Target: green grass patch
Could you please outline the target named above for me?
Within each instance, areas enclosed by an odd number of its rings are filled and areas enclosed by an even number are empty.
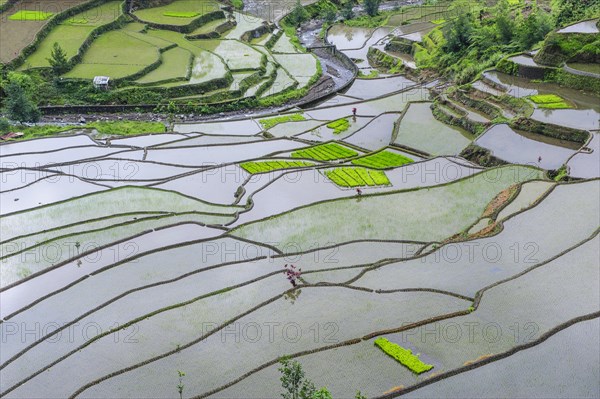
[[[444,19],[437,19],[430,21],[434,24],[439,25],[444,23],[447,21]]]
[[[259,122],[265,130],[267,130],[281,123],[300,121],[307,120],[302,114],[290,114],[288,115],[284,115],[276,117],[263,119],[259,120]]]
[[[89,127],[97,129],[99,133],[109,135],[135,135],[147,133],[163,133],[166,131],[166,127],[163,123],[157,122],[135,121],[103,121],[99,122],[95,122],[87,124],[87,127]]]
[[[381,171],[375,171],[360,167],[342,167],[331,170],[325,171],[325,175],[333,182],[340,187],[354,188],[355,187],[366,187],[385,186],[391,184],[385,172]]]
[[[52,17],[55,13],[46,12],[31,10],[20,10],[14,14],[9,17],[9,20],[18,21],[43,21],[48,19]]]
[[[259,161],[243,162],[240,166],[249,173],[254,174],[265,173],[277,170],[305,167],[314,166],[314,163],[303,161],[294,161],[276,160],[271,161]]]
[[[333,134],[339,134],[349,129],[350,125],[350,121],[346,118],[342,118],[337,120],[336,120],[327,124],[327,127],[334,130]]]
[[[371,70],[368,74],[363,73],[361,70],[359,70],[358,75],[359,78],[364,79],[373,79],[379,77],[379,71],[375,70]]]
[[[400,154],[388,151],[381,151],[376,153],[372,154],[353,160],[352,164],[359,166],[364,166],[379,169],[384,169],[397,167],[414,162],[414,160]]]
[[[557,95],[553,94],[549,94],[545,95],[535,95],[529,96],[529,99],[535,103],[539,108],[554,109],[565,109],[572,108],[563,98]]]
[[[200,15],[200,13],[194,12],[180,12],[168,11],[163,13],[163,15],[167,17],[184,18],[192,18],[196,17]]]
[[[381,337],[374,341],[375,346],[377,346],[388,355],[396,360],[416,374],[420,374],[431,370],[434,366],[422,362],[417,355],[412,354],[412,351],[389,341],[385,338]]]
[[[345,159],[359,155],[357,152],[344,146],[334,143],[327,143],[304,149],[294,151],[291,155],[294,158],[305,158],[323,161],[327,161]]]

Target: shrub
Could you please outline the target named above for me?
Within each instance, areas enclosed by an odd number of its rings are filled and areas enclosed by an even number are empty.
[[[412,351],[389,341],[385,338],[382,337],[375,339],[374,344],[377,346],[387,354],[415,373],[418,374],[431,370],[434,366],[426,364],[419,359],[418,356],[412,354]]]
[[[5,104],[3,110],[10,119],[23,123],[24,122],[37,122],[40,118],[41,114],[38,108],[27,94],[24,88],[16,82],[11,82],[5,87],[6,95]]]
[[[9,122],[6,118],[0,118],[0,133],[4,133],[8,132],[11,126]]]
[[[363,5],[364,9],[367,14],[368,15],[372,17],[377,15],[379,11],[380,4],[380,0],[364,0]]]

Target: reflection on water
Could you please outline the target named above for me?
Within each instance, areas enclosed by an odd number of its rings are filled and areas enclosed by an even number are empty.
[[[508,125],[504,124],[495,126],[489,130],[482,136],[476,140],[476,144],[491,151],[494,156],[501,159],[512,163],[527,164],[537,166],[546,169],[557,169],[566,162],[568,158],[576,152],[581,147],[580,145],[531,133],[513,130]]]

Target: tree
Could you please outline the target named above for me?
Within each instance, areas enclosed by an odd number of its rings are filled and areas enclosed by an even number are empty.
[[[21,123],[26,122],[36,123],[40,118],[41,114],[38,108],[29,97],[24,89],[17,82],[11,82],[5,87],[6,95],[5,103],[3,111],[10,119]]]
[[[8,120],[5,118],[0,118],[0,133],[4,133],[8,132],[10,128],[10,124]]]
[[[69,70],[69,63],[67,59],[66,53],[59,44],[60,43],[55,42],[51,54],[51,58],[47,59],[53,70],[56,75],[61,75]]]
[[[354,18],[353,3],[353,1],[349,0],[344,3],[344,4],[341,11],[341,14],[344,20],[349,20],[353,18]]]
[[[372,17],[377,15],[379,10],[380,2],[382,0],[364,0],[363,6],[365,11],[368,15]]]
[[[337,18],[337,14],[335,8],[326,8],[322,13],[322,17],[324,21],[330,24],[334,22]]]
[[[512,40],[514,36],[515,30],[515,25],[513,17],[511,15],[509,4],[507,0],[501,0],[496,7],[496,14],[498,15],[495,20],[496,29],[497,29],[499,37],[503,44],[509,44]]]
[[[469,14],[461,13],[457,18],[447,25],[444,34],[446,41],[446,48],[451,52],[457,53],[467,49],[471,42],[472,24]]]
[[[300,1],[301,0],[297,0],[295,5],[289,17],[291,22],[296,26],[300,26],[301,23],[308,19],[309,16],[308,13],[302,5]]]
[[[324,387],[318,390],[310,380],[305,378],[305,374],[300,363],[296,361],[292,361],[288,358],[284,358],[280,360],[281,366],[279,370],[282,374],[280,380],[285,391],[281,395],[283,399],[332,399],[332,397],[328,390]]]

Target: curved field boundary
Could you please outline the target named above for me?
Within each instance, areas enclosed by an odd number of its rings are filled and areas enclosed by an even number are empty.
[[[248,225],[260,222],[264,220],[270,219],[275,216],[281,216],[301,209],[320,204],[348,200],[348,197],[341,198],[329,199],[315,202],[310,204],[300,206],[272,216],[248,222],[235,227],[232,232],[235,236],[235,230]],[[504,165],[499,167],[483,170],[480,172],[449,182],[447,182],[429,187],[427,189],[435,187],[437,188],[464,181],[464,180],[473,178],[490,170],[496,170],[506,168],[513,168],[513,165]],[[363,197],[370,197],[388,195],[403,193],[425,189],[422,187],[415,187],[411,188],[375,193],[363,194]],[[539,168],[532,166],[525,165],[521,166],[518,166],[526,169],[539,170]],[[417,162],[409,164],[414,166]],[[262,190],[258,190],[253,194],[255,194]],[[425,162],[428,160],[420,161],[421,162]]]
[[[133,188],[137,190],[154,190],[181,196],[203,204],[220,208],[232,208],[232,206],[212,203],[180,193],[176,191],[159,188],[153,188],[142,186],[124,186],[122,187],[118,187],[99,193],[90,193],[64,200],[40,206],[10,213],[2,216],[5,217],[20,214],[35,210],[38,210],[52,206],[58,205],[95,195],[105,194],[111,192]],[[223,213],[225,214],[213,213],[216,215],[229,215],[233,216],[234,212],[230,213]]]
[[[33,245],[5,255],[0,254],[0,260],[14,256],[35,248],[49,244],[55,241],[86,234],[107,231],[116,228],[153,220],[167,219],[173,217],[185,215],[201,215],[214,216],[214,214],[193,211],[191,212],[169,213],[162,213],[158,215],[155,215],[110,225],[96,229],[84,230],[67,234],[66,235],[56,236],[44,241],[40,241]],[[209,227],[207,224],[199,222],[188,222],[191,224],[198,224],[204,227]],[[164,229],[162,227],[159,227],[144,231],[147,233],[156,230]],[[71,261],[81,257],[79,254],[78,256],[70,259]],[[105,220],[108,218],[101,218],[101,220]],[[175,225],[168,225],[169,227],[173,227]],[[15,239],[11,239],[11,241],[15,241]],[[138,215],[140,214],[136,213],[134,214]]]
[[[134,324],[157,314],[188,305],[197,301],[234,289],[244,286],[269,277],[269,275],[258,277],[258,278],[200,296],[187,301],[162,308],[132,320],[115,329],[109,330],[92,338],[79,347],[62,356],[38,371],[30,375],[16,384],[4,391],[1,395],[6,395],[50,368],[90,345],[96,341],[121,329],[125,329]],[[134,369],[171,355],[197,343],[220,330],[223,327],[218,327],[213,330],[188,344],[182,345],[172,351],[156,356],[141,363],[113,373],[108,377],[103,377],[104,380]],[[258,305],[226,322],[225,326],[230,324],[264,306],[284,296],[285,292],[276,296]],[[282,272],[273,272],[270,275],[278,274]],[[99,381],[91,385],[96,385]],[[75,393],[73,397],[79,393]],[[82,387],[81,391],[85,390]],[[288,290],[287,292],[294,290]]]
[[[471,178],[488,170],[487,169],[481,168],[472,168],[477,169],[481,171],[459,179],[444,183],[425,187],[415,187],[407,189],[393,190],[378,193],[364,194],[370,196],[396,194],[401,192],[414,191],[429,188],[438,187],[454,183],[466,179]],[[252,221],[235,227],[232,231],[242,226],[267,220],[271,218],[295,211],[304,208],[323,203],[334,201],[346,200],[350,197],[340,197],[342,198],[337,198],[319,201],[291,209],[281,213]],[[259,193],[278,180],[289,174],[298,172],[293,170],[291,171],[282,173],[282,174],[258,189],[248,196],[245,207],[247,208],[239,213],[243,213],[250,212],[254,206],[253,196]],[[431,161],[438,158],[448,159],[445,156],[441,156],[430,159],[425,159],[421,161],[417,161],[410,164],[401,166],[393,169],[397,169]],[[311,170],[316,170],[325,169],[332,166],[330,165],[322,165],[311,168]],[[225,225],[225,226],[229,226],[237,222],[237,218],[235,220]],[[241,195],[237,201],[233,204],[238,204],[242,197]],[[537,169],[536,167],[530,166],[525,166],[532,169]],[[504,165],[503,167],[511,167],[511,165]],[[467,168],[467,166],[458,164],[460,165]]]
[[[561,324],[546,332],[536,340],[528,343],[519,345],[508,351],[488,357],[470,364],[432,377],[428,379],[394,393],[377,397],[373,399],[390,399],[398,397],[428,385],[459,374],[469,371],[499,360],[503,359],[523,350],[525,350],[535,346],[541,344],[554,335],[569,327],[581,322],[595,319],[600,317],[600,311],[578,317]]]
[[[67,177],[71,179],[77,179],[84,182],[96,185],[102,187],[110,189],[113,187],[99,183],[99,181],[106,181],[104,180],[88,180],[75,175],[57,172],[36,180],[23,186],[3,191],[0,191],[0,195],[1,194],[18,191],[19,190],[24,189],[44,180],[49,179],[53,179],[58,177],[62,178]],[[32,170],[30,169],[13,169],[16,170]],[[39,171],[38,169],[33,171]]]
[[[555,333],[579,321],[600,317],[600,312],[596,312],[589,315],[581,316],[565,323],[543,334],[538,340],[518,346],[507,352],[493,356],[460,368],[452,370],[416,384],[397,392],[377,397],[377,399],[390,399],[412,391],[421,387],[440,380],[486,364],[492,361],[501,359],[519,351],[535,345],[544,341]],[[341,343],[312,350],[303,352],[298,352],[288,357],[295,358],[340,347],[353,345],[376,337],[382,335],[401,332],[405,330],[405,326],[399,328],[380,331],[369,334],[357,339],[345,341]],[[258,367],[235,380],[221,387],[194,397],[194,399],[206,398],[227,388],[268,367],[277,363],[280,359],[275,359]],[[434,322],[466,315],[472,312],[471,309],[450,314],[436,317],[423,322],[414,323],[415,326],[411,325],[409,329],[419,327]],[[489,286],[483,289],[478,292],[479,300],[485,291],[507,281],[502,281]],[[596,236],[596,235],[566,250],[566,253],[577,248]],[[522,273],[507,280],[511,280],[519,277]],[[533,267],[542,266],[548,261]],[[83,391],[78,391],[77,394],[81,393]],[[558,255],[557,258],[563,255]]]
[[[154,362],[177,353],[181,350],[193,346],[238,320],[273,302],[291,292],[296,291],[295,287],[260,304],[222,324],[206,334],[176,349],[156,356],[139,363],[111,373],[99,379],[94,380],[83,386],[69,397],[74,398],[90,387],[98,384],[103,381],[130,371]],[[409,328],[413,328],[436,321],[464,314],[469,311],[462,311],[435,317],[408,325],[399,328],[401,331]],[[336,285],[303,285],[298,287],[303,288],[327,288],[332,286],[370,292],[370,290],[366,290],[359,288],[354,288],[338,284]],[[240,379],[240,380],[264,368],[276,363],[280,359],[279,358],[262,365],[248,373],[247,376]],[[362,340],[358,338],[330,346],[333,347],[348,345],[348,342],[357,343]],[[205,397],[226,388],[222,387],[207,393],[203,394],[198,397]],[[319,352],[323,348],[318,348],[302,352],[302,354],[307,354]],[[293,357],[301,356],[298,354],[290,356]],[[368,335],[362,338],[368,340]]]
[[[58,24],[65,21],[71,17],[82,12],[87,11],[107,2],[108,0],[92,0],[77,6],[73,7],[53,17],[36,35],[34,41],[22,50],[18,57],[6,64],[10,69],[15,69],[23,65],[27,57],[34,53],[40,44]],[[122,12],[120,16],[114,21],[96,28],[90,33],[85,41],[80,47],[78,53],[69,60],[69,67],[71,68],[80,61],[86,51],[92,43],[101,33],[121,27],[128,20],[125,13],[127,1],[123,1],[121,8]]]
[[[37,231],[33,233],[26,234],[18,236],[0,241],[0,245],[4,244],[21,239],[33,236],[40,234],[43,234],[68,228],[81,225],[82,224],[97,222],[115,217],[131,216],[142,215],[166,215],[171,213],[169,212],[139,211],[141,212],[137,212],[117,213],[110,216],[104,217],[95,218],[56,227],[49,229]]]
[[[259,257],[238,261],[226,262],[203,268],[194,270],[171,279],[159,281],[149,284],[130,289],[104,302],[80,315],[68,322],[63,324],[60,328],[49,333],[33,342],[0,365],[0,371],[24,354],[41,343],[67,328],[75,324],[90,315],[134,293],[148,289],[177,282],[193,275],[219,268],[267,259],[267,255]],[[219,294],[223,291],[238,288],[242,286],[251,284],[257,281],[282,273],[282,271],[275,271],[232,287],[228,287],[208,293],[191,301],[184,302],[187,304],[206,297]],[[91,276],[85,276],[64,288],[58,293],[63,292],[80,282]],[[168,309],[179,307],[173,305]],[[83,347],[89,345],[84,342]],[[100,339],[95,337],[92,340]],[[109,334],[101,334],[103,336]]]
[[[125,243],[134,239],[153,232],[185,224],[197,224],[204,227],[211,227],[204,224],[193,222],[180,222],[172,225],[163,226],[159,228],[151,229],[143,231],[134,235],[117,240],[78,254],[76,257],[70,258],[34,273],[20,280],[0,288],[0,293],[8,290],[49,272],[64,266],[79,258],[83,258],[94,253],[111,247],[120,244]],[[89,274],[94,275],[108,269],[133,260],[137,259],[142,255],[146,255],[153,252],[147,251],[128,258],[101,268]],[[206,241],[221,238],[227,233],[222,234],[224,235],[212,237],[207,239],[187,241],[159,248],[162,250],[176,248],[180,246],[187,246]],[[14,315],[12,314],[3,319],[6,320]]]
[[[143,20],[132,12],[127,11],[127,13],[131,18],[140,23],[159,30],[167,30],[185,34],[191,33],[200,27],[212,21],[219,19],[225,19],[226,16],[223,10],[217,10],[202,15],[192,21],[186,25],[176,25],[162,24]]]
[[[99,148],[104,148],[104,146],[93,145],[92,144],[88,145],[83,145],[60,148],[44,151],[25,152],[19,153],[14,153],[7,155],[2,155],[3,159],[20,156],[29,155],[33,155],[46,154],[58,152],[71,149]],[[122,146],[118,145],[114,148],[122,148],[125,150],[118,152],[110,153],[110,155],[135,150],[131,147],[127,146]],[[1,168],[1,170],[11,169],[9,168]],[[96,158],[101,158],[99,157],[93,157]],[[81,160],[86,160],[85,158]]]

